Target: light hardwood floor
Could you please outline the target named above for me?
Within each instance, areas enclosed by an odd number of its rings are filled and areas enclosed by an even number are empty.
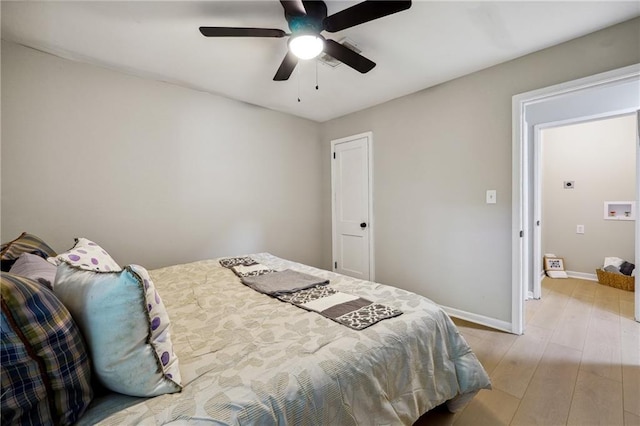
[[[596,282],[576,279],[556,279],[544,278],[542,286],[542,299],[525,301],[526,317],[525,335],[517,336],[476,325],[462,320],[453,319],[491,377],[494,390],[481,392],[460,412],[452,415],[441,406],[424,415],[415,425],[586,425],[640,425],[640,324],[633,320],[634,293],[601,285]]]

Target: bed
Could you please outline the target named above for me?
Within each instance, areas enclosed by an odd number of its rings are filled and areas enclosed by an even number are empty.
[[[385,304],[400,311],[401,315],[385,319],[361,330],[355,330],[316,313],[258,292],[246,286],[232,270],[221,266],[218,258],[153,270],[149,273],[171,319],[171,340],[179,362],[182,390],[149,398],[133,397],[113,392],[97,393],[79,421],[78,425],[169,424],[175,425],[212,424],[370,425],[374,424],[411,425],[424,413],[444,403],[454,412],[460,409],[481,389],[490,389],[490,381],[485,371],[447,314],[429,299],[394,287],[356,279],[282,259],[267,253],[247,255],[274,270],[293,270],[328,280],[336,290]]]

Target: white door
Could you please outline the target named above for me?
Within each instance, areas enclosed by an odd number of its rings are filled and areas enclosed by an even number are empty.
[[[372,136],[370,132],[350,137],[332,141],[332,193],[333,229],[333,251],[334,271],[346,275],[366,280],[373,280],[372,244],[371,183],[371,165],[370,148]]]

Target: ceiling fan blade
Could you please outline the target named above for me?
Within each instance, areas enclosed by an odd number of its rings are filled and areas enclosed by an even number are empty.
[[[295,68],[298,62],[297,57],[290,51],[288,51],[273,79],[275,81],[283,81],[288,80],[290,76]]]
[[[230,27],[200,27],[199,29],[202,35],[209,37],[269,37],[280,38],[289,35],[285,31],[278,29],[252,28]]]
[[[410,8],[411,4],[411,0],[386,1],[371,0],[367,0],[329,16],[325,18],[323,24],[325,30],[332,33],[399,12]]]
[[[279,0],[285,11],[285,15],[294,16],[302,16],[306,15],[306,10],[302,1],[303,0]]]
[[[366,73],[375,67],[375,63],[361,55],[334,41],[335,40],[326,39],[325,41],[324,52],[329,55],[361,73]]]

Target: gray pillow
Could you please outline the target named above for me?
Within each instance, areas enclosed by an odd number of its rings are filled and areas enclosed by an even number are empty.
[[[25,252],[20,255],[10,269],[10,273],[31,279],[40,283],[51,289],[56,275],[57,267],[46,261],[47,260],[40,256]]]
[[[613,265],[608,265],[603,268],[604,271],[616,274],[621,274],[619,268]]]
[[[620,265],[620,272],[625,275],[631,276],[634,269],[635,269],[635,265],[632,263],[625,261]]]

